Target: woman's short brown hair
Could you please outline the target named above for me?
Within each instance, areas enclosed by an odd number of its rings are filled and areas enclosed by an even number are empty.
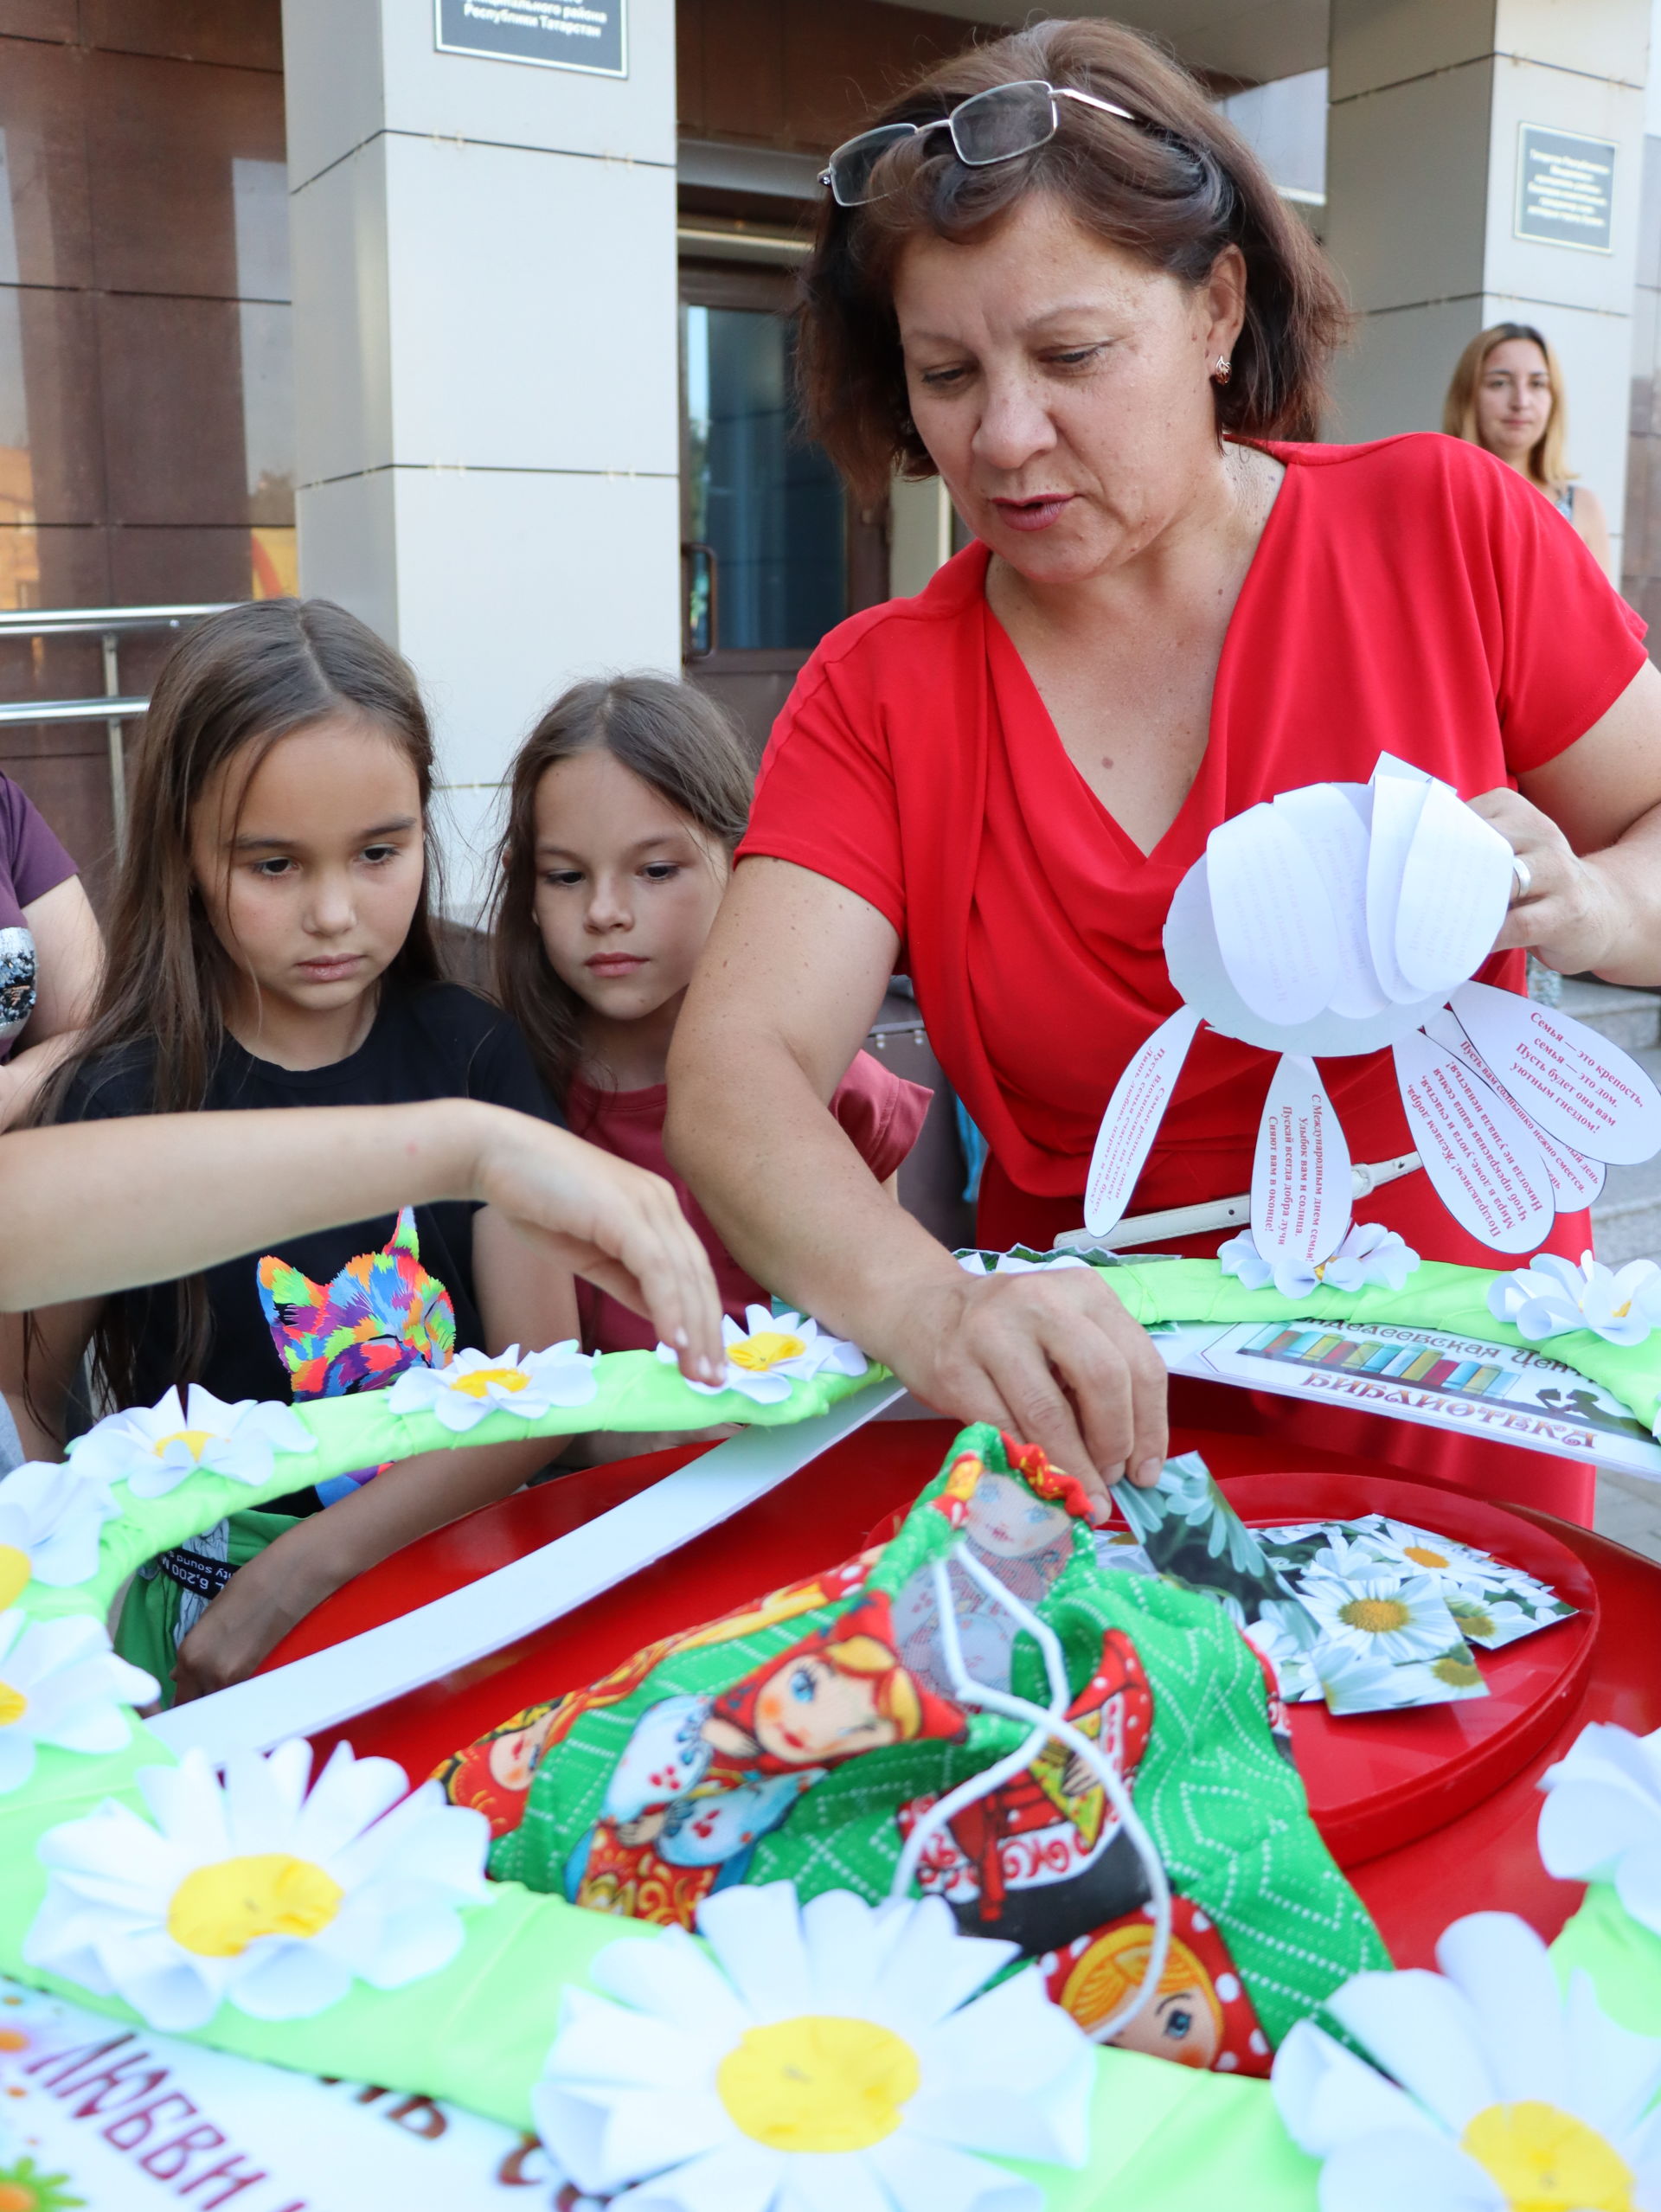
[[[1246,437],[1307,438],[1316,433],[1328,359],[1346,329],[1349,315],[1337,280],[1318,244],[1278,196],[1261,163],[1190,76],[1136,30],[1103,21],[1051,21],[968,51],[934,69],[872,117],[870,125],[936,120],[971,96],[1002,83],[1044,79],[1116,103],[1138,119],[1129,123],[1074,102],[1061,102],[1057,134],[1031,153],[979,169],[959,163],[944,131],[902,142],[880,165],[883,197],[848,210],[825,195],[813,250],[804,268],[798,356],[803,404],[811,428],[859,492],[877,496],[895,469],[914,479],[933,474],[933,465],[910,420],[891,284],[901,249],[919,234],[964,243],[997,225],[1033,189],[1053,194],[1082,225],[1185,284],[1202,283],[1225,247],[1237,246],[1247,265],[1247,308],[1228,382],[1215,388],[1218,427]]]

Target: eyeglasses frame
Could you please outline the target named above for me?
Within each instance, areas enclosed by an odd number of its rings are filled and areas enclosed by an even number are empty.
[[[1055,136],[1061,125],[1056,102],[1065,98],[1135,125],[1138,119],[1131,111],[1089,93],[1068,87],[1057,87],[1043,80],[1024,80],[986,87],[983,92],[969,96],[947,115],[922,124],[879,125],[872,131],[858,133],[833,150],[818,181],[821,187],[830,190],[838,207],[862,207],[887,194],[874,194],[866,199],[847,203],[836,197],[833,174],[837,157],[877,131],[902,131],[919,138],[945,128],[952,136],[953,152],[966,168],[991,167],[1037,150]],[[1029,145],[975,162],[963,154],[958,144],[954,125],[959,113],[976,101],[998,93],[1029,89],[1042,89],[1049,96],[1050,125],[1044,136]],[[889,142],[896,145],[903,141],[897,136]]]

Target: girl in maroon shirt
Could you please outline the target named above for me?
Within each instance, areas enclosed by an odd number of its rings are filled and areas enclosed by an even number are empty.
[[[724,1310],[735,1318],[769,1293],[734,1260],[664,1152],[667,1054],[687,985],[715,916],[747,817],[752,772],[739,736],[708,696],[673,680],[642,676],[579,683],[550,707],[522,748],[511,772],[510,820],[501,857],[495,939],[498,988],[572,1129],[604,1150],[669,1178],[710,1257]],[[896,1076],[858,1051],[830,1102],[844,1139],[879,1183],[890,1183],[919,1134],[932,1093]],[[601,1289],[580,1281],[576,1290],[585,1348],[600,1352],[651,1348],[656,1339],[648,1323]]]

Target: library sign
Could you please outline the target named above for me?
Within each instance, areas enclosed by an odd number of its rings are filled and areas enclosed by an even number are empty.
[[[622,78],[627,74],[626,0],[435,0],[436,45],[440,52],[506,61]]]
[[[1603,253],[1612,252],[1613,192],[1616,145],[1612,142],[1524,123],[1519,126],[1517,203],[1514,230],[1517,238]]]

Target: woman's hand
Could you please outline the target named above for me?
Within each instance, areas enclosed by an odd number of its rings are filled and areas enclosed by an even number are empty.
[[[876,1302],[876,1327],[868,1331],[864,1350],[884,1361],[927,1403],[957,1420],[991,1421],[1021,1440],[1040,1445],[1056,1468],[1079,1478],[1096,1504],[1098,1522],[1109,1516],[1108,1488],[1126,1474],[1140,1487],[1157,1482],[1167,1451],[1166,1372],[1155,1347],[1099,1273],[1086,1268],[975,1279],[953,1266],[926,1281],[888,1286]]]
[[[531,1239],[549,1260],[594,1283],[651,1322],[662,1341],[677,1348],[683,1375],[717,1383],[724,1374],[719,1298],[708,1257],[669,1183],[562,1132],[498,1108],[477,1109],[491,1116],[478,1142],[473,1188],[520,1234]]]
[[[1524,864],[1528,886],[1514,883],[1511,907],[1493,949],[1528,948],[1549,968],[1569,975],[1599,969],[1620,934],[1622,921],[1620,894],[1596,858],[1577,856],[1557,822],[1515,791],[1502,786],[1469,802],[1504,837]]]

